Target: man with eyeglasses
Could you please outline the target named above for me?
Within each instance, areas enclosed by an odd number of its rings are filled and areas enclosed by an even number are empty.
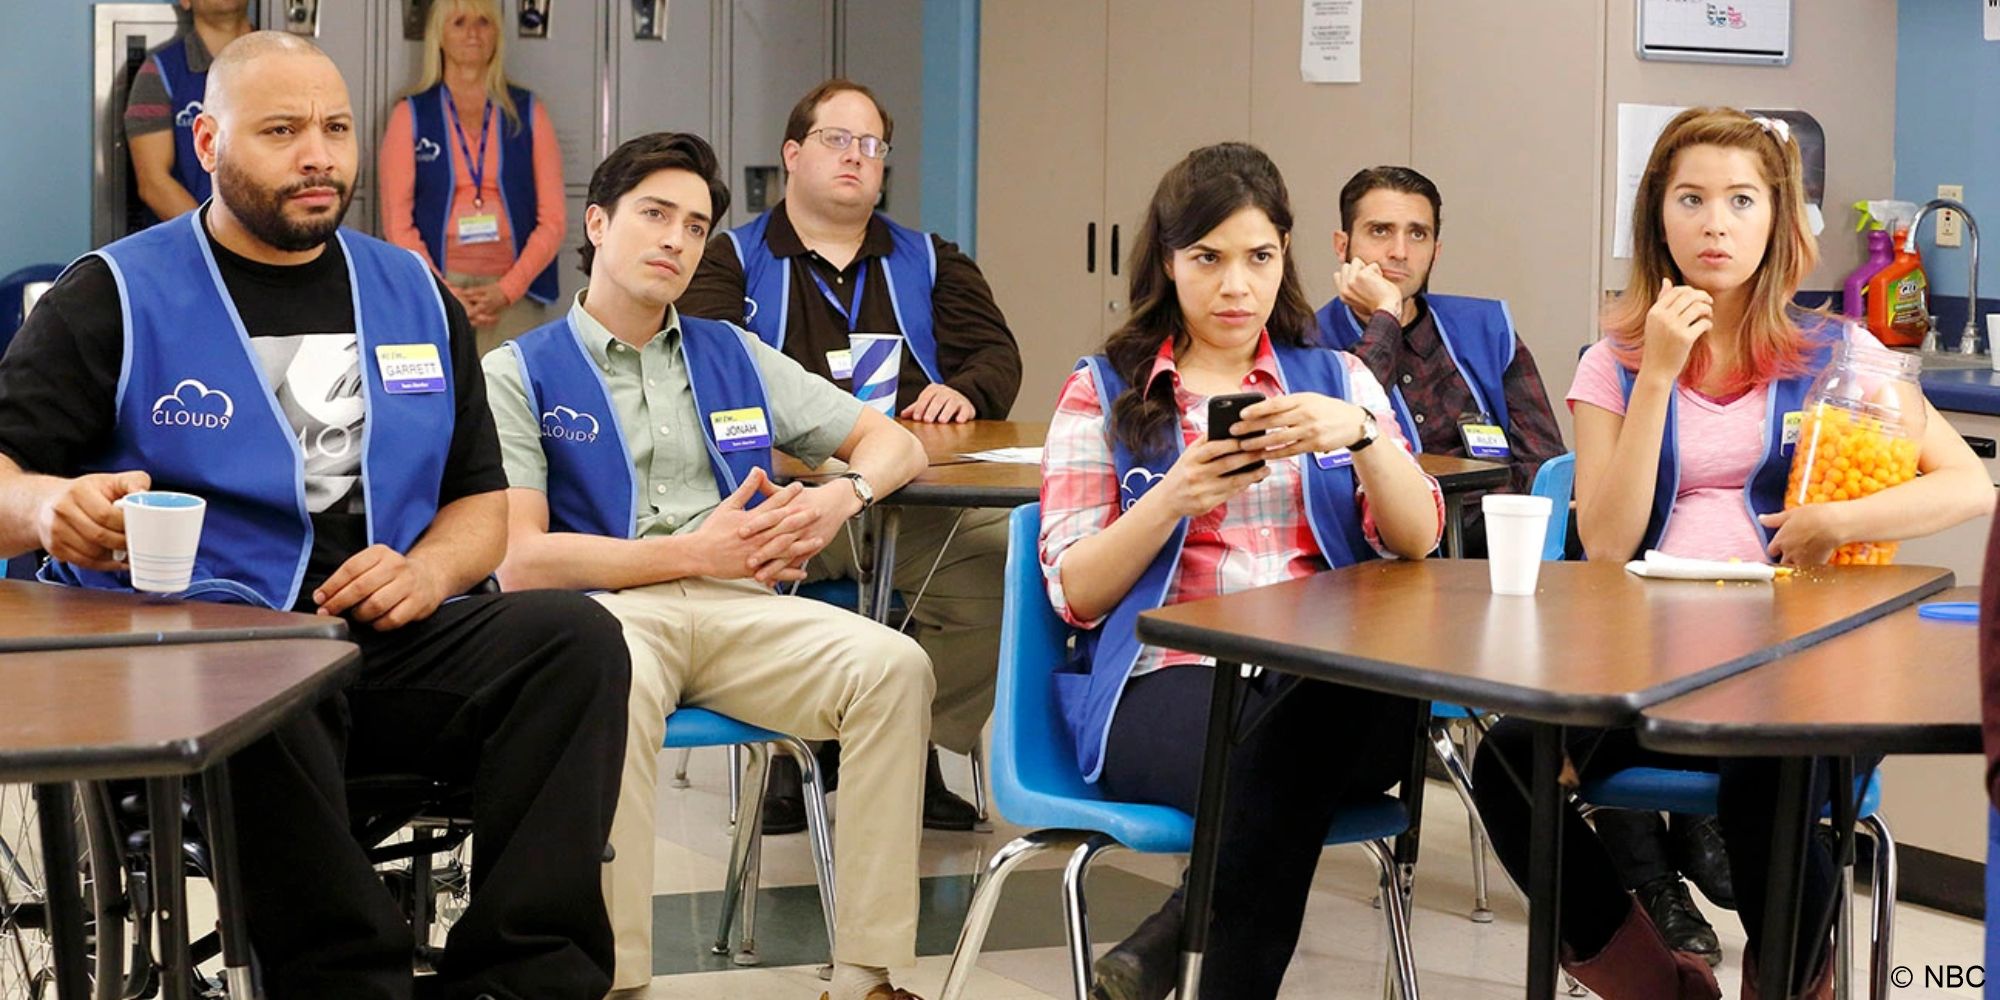
[[[857,390],[850,334],[896,334],[903,338],[894,409],[902,418],[933,423],[1005,418],[1020,387],[1020,357],[1013,337],[976,263],[939,236],[902,227],[878,211],[894,122],[867,87],[838,77],[813,88],[792,109],[781,150],[786,176],[783,201],[746,225],[727,233],[734,252],[713,252],[696,272],[679,306],[683,314],[738,322],[809,370],[844,387]],[[993,702],[1006,534],[1003,512],[912,507],[903,513],[893,585],[914,603],[914,635],[931,658],[937,678],[932,723],[934,744],[962,754],[976,747]],[[797,767],[783,758],[775,762],[764,814],[765,833],[784,833],[805,828]],[[931,829],[970,830],[977,810],[944,785],[933,748],[927,770],[923,823]],[[810,579],[859,578],[858,543],[830,545],[808,565]]]

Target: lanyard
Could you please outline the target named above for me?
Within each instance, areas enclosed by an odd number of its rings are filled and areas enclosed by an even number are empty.
[[[851,305],[843,305],[815,268],[807,266],[808,271],[825,299],[847,324],[848,332],[853,333],[857,329],[861,302],[867,274],[867,262],[863,261],[856,271],[854,290]]]
[[[477,158],[473,157],[455,102],[447,95],[445,99],[452,112],[452,119],[458,145],[468,162],[468,169],[475,192],[474,205],[475,210],[483,209],[483,181],[486,166],[484,160],[489,140],[492,104],[489,98],[482,112],[481,138]]]

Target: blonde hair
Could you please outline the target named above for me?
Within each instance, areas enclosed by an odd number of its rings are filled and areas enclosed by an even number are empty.
[[[1663,279],[1679,285],[1685,282],[1667,246],[1662,216],[1668,186],[1681,151],[1704,144],[1753,153],[1772,192],[1772,228],[1763,258],[1751,278],[1743,331],[1728,356],[1717,357],[1710,351],[1694,351],[1680,377],[1683,384],[1695,385],[1720,364],[1728,374],[1724,393],[1743,391],[1777,378],[1798,374],[1805,368],[1805,336],[1798,321],[1815,314],[1792,303],[1793,296],[1818,261],[1818,249],[1807,219],[1800,151],[1786,129],[1731,108],[1701,107],[1681,112],[1668,124],[1653,147],[1633,205],[1633,259],[1626,291],[1604,309],[1601,324],[1622,364],[1636,370],[1642,355],[1646,316],[1658,298]]]
[[[505,25],[497,0],[433,0],[426,23],[423,42],[424,48],[420,80],[407,96],[412,96],[429,91],[441,81],[444,68],[441,37],[447,20],[461,10],[483,15],[495,26],[494,52],[485,73],[484,86],[488,98],[498,105],[512,128],[518,130],[521,126],[520,116],[509,91],[510,82],[504,72],[506,39]]]

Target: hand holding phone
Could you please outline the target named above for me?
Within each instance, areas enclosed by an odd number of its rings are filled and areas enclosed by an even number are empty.
[[[1209,399],[1207,412],[1208,426],[1208,439],[1213,440],[1226,440],[1247,438],[1255,435],[1232,435],[1228,430],[1241,419],[1242,410],[1265,400],[1262,395],[1255,393],[1237,393],[1215,396]],[[1260,458],[1233,470],[1226,475],[1241,475],[1262,467],[1267,463]]]

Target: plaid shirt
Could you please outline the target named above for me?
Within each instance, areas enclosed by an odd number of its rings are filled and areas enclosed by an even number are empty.
[[[1177,574],[1168,589],[1168,605],[1300,578],[1328,568],[1305,517],[1301,457],[1272,463],[1272,474],[1221,506],[1190,521]],[[1061,391],[1043,455],[1042,516],[1039,557],[1051,602],[1064,619],[1077,628],[1095,628],[1103,619],[1080,619],[1068,605],[1061,582],[1062,561],[1071,544],[1106,529],[1119,515],[1117,478],[1104,404],[1087,369],[1073,373]],[[1373,413],[1383,438],[1413,463],[1386,394],[1356,357],[1341,353],[1352,399]],[[1207,398],[1183,389],[1168,340],[1163,344],[1148,381],[1164,376],[1173,379],[1184,447],[1207,437]],[[1265,335],[1241,391],[1270,396],[1281,395],[1276,358]],[[1173,665],[1213,663],[1212,658],[1147,646],[1133,669],[1134,676]],[[1358,491],[1366,537],[1380,555],[1394,558],[1381,544],[1365,495]],[[1430,484],[1438,526],[1443,527],[1443,497],[1434,481]]]

